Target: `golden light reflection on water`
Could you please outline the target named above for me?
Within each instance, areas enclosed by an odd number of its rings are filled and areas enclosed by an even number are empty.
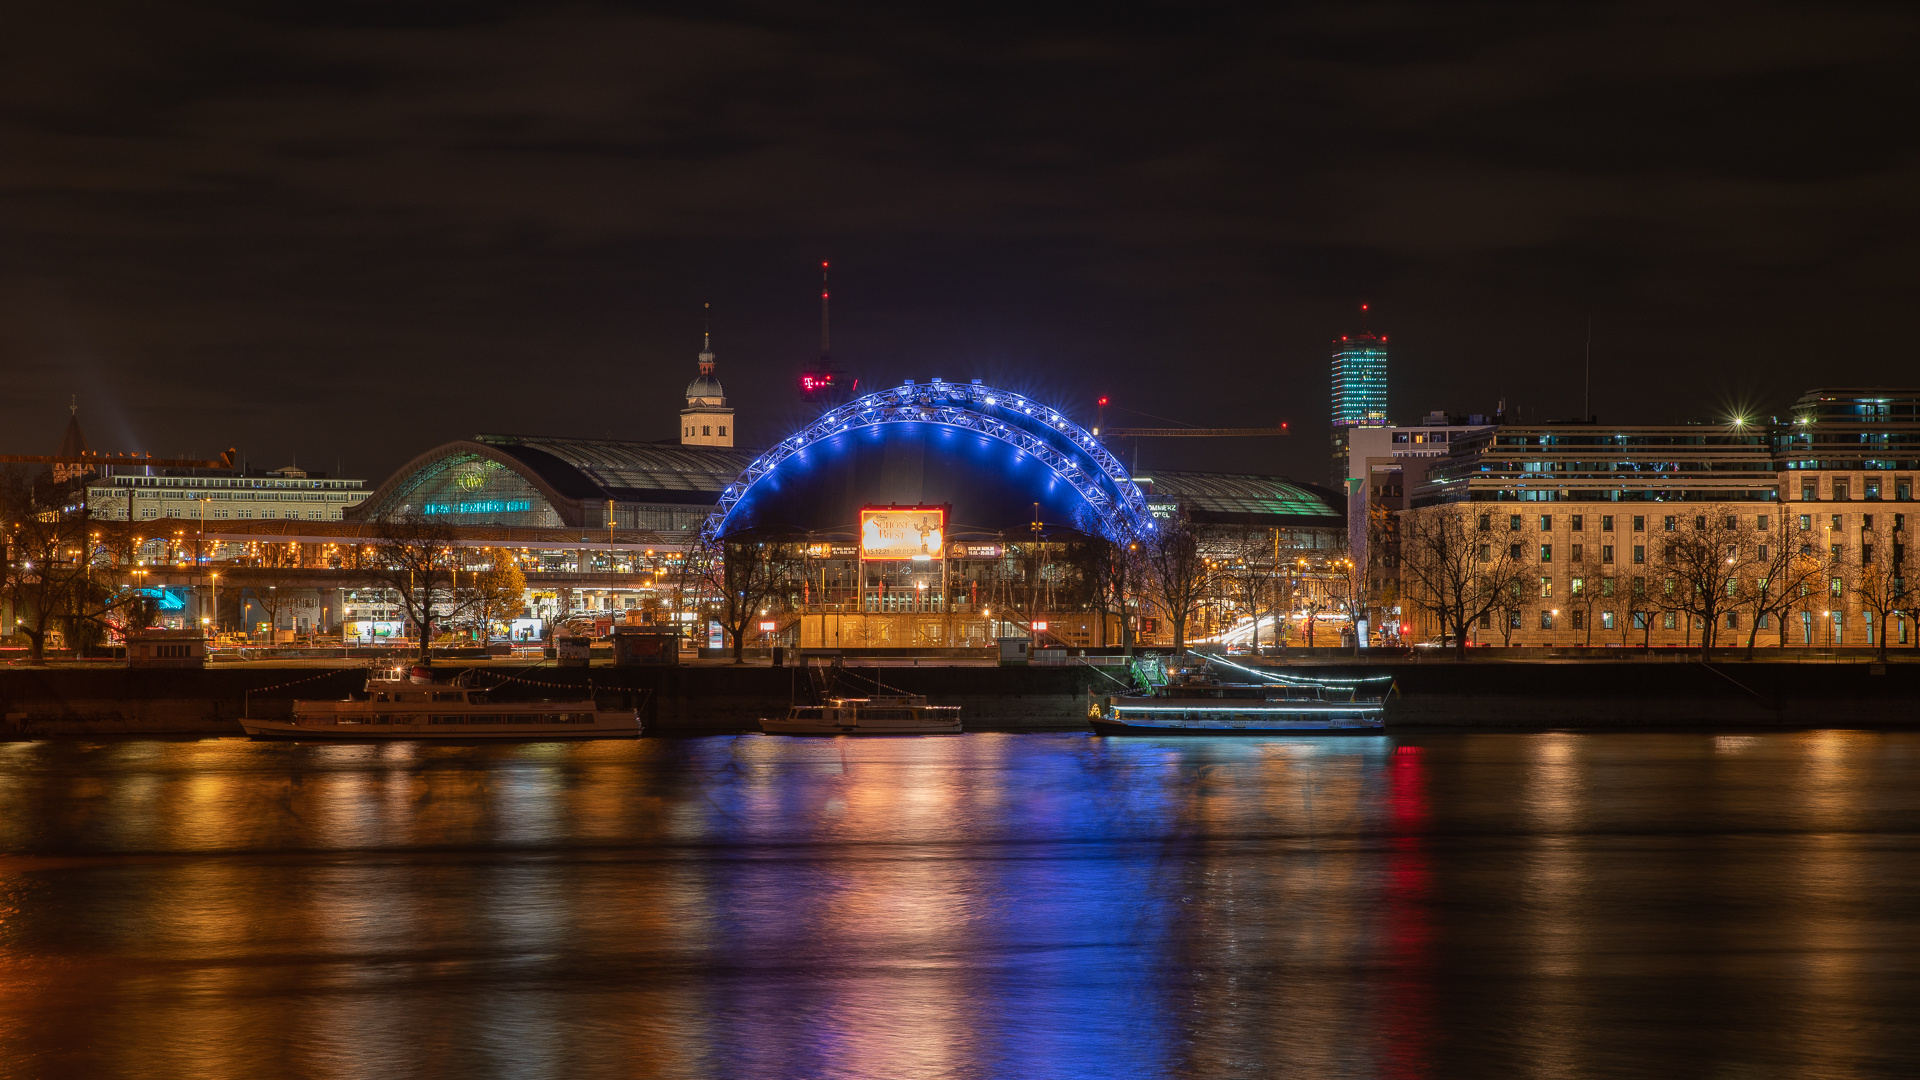
[[[1584,751],[1593,749],[1593,740],[1568,733],[1546,733],[1530,741],[1524,801],[1533,839],[1523,875],[1523,904],[1529,920],[1522,938],[1530,944],[1529,1074],[1542,1077],[1578,1076],[1589,1025],[1584,1007],[1585,968],[1592,954],[1589,921],[1580,917],[1580,908],[1589,901],[1587,890],[1589,847],[1572,833],[1587,827],[1588,778],[1593,765],[1581,759]]]
[[[1911,1056],[1901,973],[1920,964],[1914,926],[1917,736],[1823,732],[1800,735],[1435,735],[1412,740],[1132,740],[1020,735],[862,741],[743,738],[524,746],[282,746],[237,741],[0,744],[0,1062],[38,1061],[41,1076],[916,1077],[1587,1075],[1880,1075]]]

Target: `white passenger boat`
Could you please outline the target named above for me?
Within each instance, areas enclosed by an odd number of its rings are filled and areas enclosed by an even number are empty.
[[[1385,699],[1392,687],[1391,676],[1344,679],[1254,673],[1265,681],[1254,683],[1216,681],[1203,671],[1176,671],[1164,683],[1137,694],[1111,695],[1093,700],[1088,717],[1096,735],[1181,735],[1377,733],[1383,729]]]
[[[927,704],[925,696],[911,695],[875,696],[863,698],[827,697],[825,705],[794,705],[784,719],[761,719],[762,730],[768,734],[807,735],[886,735],[953,734],[962,732],[959,706],[936,706]]]
[[[591,698],[571,701],[492,701],[487,691],[451,684],[426,684],[396,677],[370,677],[364,694],[347,700],[320,701],[294,700],[290,720],[243,718],[241,722],[246,733],[257,738],[313,740],[424,739],[503,739],[532,740],[637,737],[641,729],[638,710],[599,710]]]

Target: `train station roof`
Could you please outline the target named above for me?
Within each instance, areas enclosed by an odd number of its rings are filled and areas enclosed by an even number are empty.
[[[1347,521],[1343,497],[1329,489],[1276,476],[1183,471],[1158,471],[1134,478],[1155,502],[1170,500],[1185,506],[1195,521],[1204,524],[1249,524],[1265,527],[1340,527]]]
[[[569,437],[480,434],[472,440],[515,458],[572,499],[613,499],[618,502],[711,505],[753,458],[752,452],[726,448]]]

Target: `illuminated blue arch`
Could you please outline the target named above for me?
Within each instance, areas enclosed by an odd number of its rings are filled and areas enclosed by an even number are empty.
[[[893,424],[933,424],[977,433],[1007,444],[1045,464],[1054,475],[1071,486],[1088,509],[1092,530],[1117,543],[1149,534],[1156,528],[1143,494],[1118,461],[1090,433],[1058,411],[1025,395],[988,387],[975,380],[967,385],[936,380],[921,386],[910,380],[895,388],[869,394],[829,411],[754,460],[723,492],[716,508],[701,527],[701,541],[711,543],[726,535],[734,512],[751,489],[806,447],[853,430]]]

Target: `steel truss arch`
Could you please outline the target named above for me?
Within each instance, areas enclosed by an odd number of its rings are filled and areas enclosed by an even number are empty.
[[[1097,530],[1109,540],[1121,543],[1150,534],[1156,527],[1143,494],[1117,459],[1087,431],[1055,409],[1024,395],[979,384],[946,383],[937,379],[925,385],[909,380],[900,386],[866,395],[829,411],[756,458],[721,494],[720,500],[701,528],[701,541],[709,544],[724,536],[733,513],[750,490],[797,453],[820,441],[859,429],[899,423],[925,423],[980,433],[1032,456],[1073,487],[1092,513]]]

